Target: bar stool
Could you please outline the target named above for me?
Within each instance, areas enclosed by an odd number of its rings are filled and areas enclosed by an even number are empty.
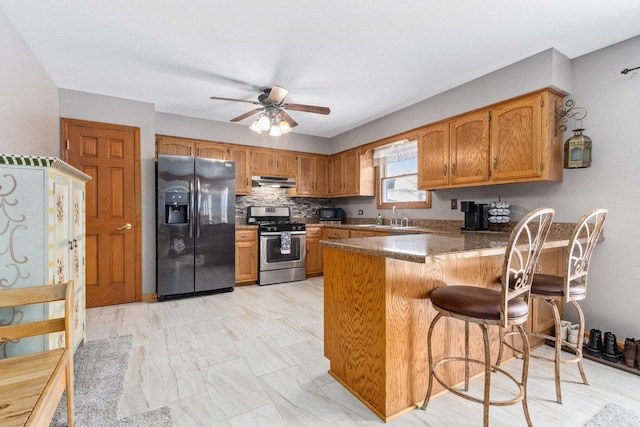
[[[535,274],[533,279],[530,298],[546,301],[551,306],[554,316],[555,335],[551,336],[547,334],[528,331],[528,336],[542,338],[554,343],[555,351],[553,358],[533,354],[529,356],[537,359],[554,362],[555,368],[555,379],[557,403],[562,403],[560,376],[560,367],[562,363],[577,363],[584,384],[588,384],[582,361],[582,351],[585,325],[583,312],[578,302],[586,298],[588,269],[593,251],[601,235],[608,211],[604,209],[594,209],[583,216],[577,224],[572,233],[563,264],[563,275]],[[564,303],[571,303],[576,309],[578,316],[578,342],[574,344],[562,339],[561,332],[561,321],[559,307]],[[562,357],[562,348],[574,354],[570,357]],[[513,348],[505,342],[507,346]]]
[[[434,289],[430,295],[432,306],[438,312],[429,327],[427,339],[429,370],[429,385],[422,409],[426,409],[432,393],[434,379],[452,393],[468,400],[484,404],[484,427],[489,425],[489,405],[509,405],[522,402],[527,425],[532,426],[527,405],[526,392],[529,357],[527,336],[522,326],[527,320],[529,313],[529,294],[535,266],[553,219],[554,210],[549,208],[540,208],[528,214],[516,225],[511,234],[507,245],[502,272],[497,289],[474,286],[446,286]],[[487,326],[495,325],[501,328],[515,327],[524,344],[522,376],[520,380],[499,367],[491,364],[490,345]],[[435,326],[444,316],[465,321],[465,357],[445,357],[435,363],[433,359],[432,336]],[[514,398],[502,400],[492,400],[490,391],[492,371],[502,373],[517,385],[519,392]],[[441,364],[453,362],[465,362],[465,379],[464,392],[447,384],[438,374],[437,369]],[[482,399],[469,394],[469,363],[484,365],[484,390]],[[471,358],[469,348],[469,323],[476,323],[482,330],[484,345],[484,360]]]

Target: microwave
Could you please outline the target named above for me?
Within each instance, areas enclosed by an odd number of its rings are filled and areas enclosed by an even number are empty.
[[[342,208],[320,208],[318,213],[320,221],[342,221],[344,217],[344,212]]]

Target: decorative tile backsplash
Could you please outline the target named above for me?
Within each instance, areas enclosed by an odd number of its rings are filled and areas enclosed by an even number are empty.
[[[334,207],[330,198],[318,198],[288,197],[287,189],[268,187],[252,187],[252,195],[242,196],[236,196],[236,223],[241,224],[246,223],[247,206],[287,206],[291,207],[291,214],[297,221],[312,222],[317,222],[318,218],[316,212],[317,209],[324,207]]]

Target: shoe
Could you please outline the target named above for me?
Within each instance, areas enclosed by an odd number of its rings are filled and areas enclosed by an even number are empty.
[[[632,368],[635,366],[637,351],[636,346],[637,348],[636,340],[633,338],[626,338],[623,353],[624,360],[626,365]]]
[[[601,331],[597,329],[591,329],[589,336],[589,342],[586,351],[589,355],[596,357],[600,357],[602,350],[603,345],[602,344],[602,338]]]
[[[571,344],[577,346],[578,344],[579,338],[578,333],[579,335],[579,325],[577,324],[571,324],[568,328],[567,334],[567,338],[566,340]]]
[[[561,326],[561,338],[563,341],[567,341],[568,337],[568,330],[571,324],[569,321],[565,321],[563,320],[560,322]]]
[[[604,351],[601,356],[606,360],[612,362],[619,362],[622,358],[622,352],[617,344],[617,340],[615,334],[609,332],[605,332],[604,339]]]

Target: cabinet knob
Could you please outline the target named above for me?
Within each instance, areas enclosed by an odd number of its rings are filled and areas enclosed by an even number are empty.
[[[443,176],[446,176],[447,174],[447,166],[445,163],[443,166]]]
[[[128,230],[132,228],[132,225],[129,223],[127,223],[117,228],[117,230]]]
[[[451,167],[451,174],[454,175],[455,175],[456,164],[454,162]]]
[[[494,171],[497,167],[497,155],[494,155],[493,160],[493,165]]]

